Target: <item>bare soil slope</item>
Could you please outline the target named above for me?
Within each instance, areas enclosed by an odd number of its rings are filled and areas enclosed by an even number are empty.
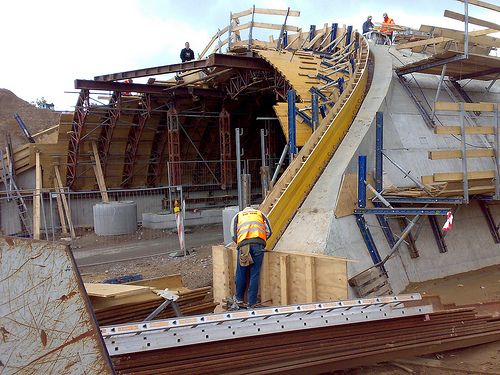
[[[13,146],[21,145],[28,142],[18,125],[14,117],[15,113],[19,114],[25,123],[29,131],[34,134],[55,125],[59,124],[60,113],[44,109],[40,109],[21,99],[9,90],[0,88],[0,147],[5,147],[6,143],[5,135],[10,132],[12,139]]]

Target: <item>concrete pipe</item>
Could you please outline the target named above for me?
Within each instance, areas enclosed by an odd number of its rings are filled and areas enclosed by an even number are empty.
[[[137,229],[137,206],[136,202],[130,201],[116,201],[118,202],[103,203],[99,203],[93,206],[94,228],[95,233],[100,236],[130,234],[134,233]]]

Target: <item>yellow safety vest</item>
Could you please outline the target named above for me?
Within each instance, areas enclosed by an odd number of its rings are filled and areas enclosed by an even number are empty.
[[[239,244],[243,241],[247,239],[260,238],[265,241],[267,240],[266,226],[265,223],[264,218],[261,212],[257,210],[249,210],[238,213],[237,238],[237,244]]]

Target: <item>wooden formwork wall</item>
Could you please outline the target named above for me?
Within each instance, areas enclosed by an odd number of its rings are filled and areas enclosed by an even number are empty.
[[[347,299],[347,259],[322,255],[275,251],[269,251],[265,253],[261,271],[260,286],[260,294],[262,303],[266,305],[282,305]],[[213,280],[214,302],[221,302],[224,298],[234,295],[235,287],[235,275],[237,256],[236,248],[226,248],[222,246],[214,246],[212,250],[213,262]]]

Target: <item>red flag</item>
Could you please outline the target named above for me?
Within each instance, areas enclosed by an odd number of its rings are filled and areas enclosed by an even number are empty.
[[[448,211],[447,214],[447,219],[443,227],[442,228],[443,231],[448,231],[452,229],[453,221],[453,216],[452,211]]]

